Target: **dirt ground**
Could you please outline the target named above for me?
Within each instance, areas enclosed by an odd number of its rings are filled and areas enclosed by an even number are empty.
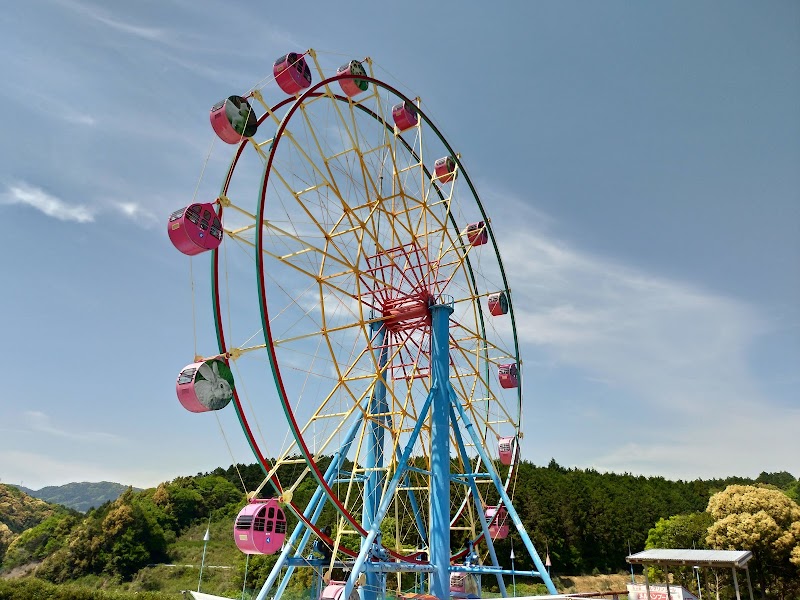
[[[33,572],[40,563],[36,562],[37,563],[30,563],[16,567],[8,572],[3,574],[2,577],[8,579],[12,579],[24,577],[33,573]]]
[[[630,574],[621,574],[586,576],[559,577],[554,583],[560,593],[603,592],[619,592],[626,591],[626,584],[630,582]]]

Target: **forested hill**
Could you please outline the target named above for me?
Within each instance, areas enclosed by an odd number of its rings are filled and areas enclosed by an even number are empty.
[[[59,584],[88,574],[127,580],[147,578],[147,564],[198,562],[204,530],[210,525],[213,541],[209,549],[215,564],[244,569],[244,556],[237,550],[230,533],[234,518],[246,500],[241,480],[249,491],[260,485],[263,474],[256,465],[238,465],[191,477],[182,477],[139,492],[129,488],[119,498],[96,507],[84,515],[25,497],[19,490],[0,485],[0,529],[6,528],[6,545],[0,545],[0,571],[8,572],[24,565],[36,564],[36,576]],[[732,484],[768,483],[786,491],[787,496],[797,498],[800,484],[790,473],[763,473],[758,479],[732,478],[721,480],[670,481],[660,477],[648,477],[564,468],[553,461],[546,467],[523,462],[518,469],[513,503],[539,551],[549,550],[554,575],[623,571],[628,550],[643,550],[650,531],[663,518],[706,511],[711,496]],[[500,563],[508,567],[512,541],[517,550],[517,569],[533,569],[520,549],[520,540],[515,534],[494,543]],[[294,490],[294,501],[304,507],[315,489],[309,477]],[[250,561],[250,571],[268,568],[274,556]],[[326,507],[319,524],[336,523],[332,508]],[[703,532],[683,543],[700,547],[706,544]],[[24,506],[39,507],[35,517],[25,515]],[[231,582],[231,590],[241,589],[242,581]],[[153,589],[159,589],[163,582],[150,580]],[[490,505],[496,498],[485,498]]]
[[[69,483],[64,485],[44,487],[38,490],[32,490],[21,486],[17,486],[20,490],[33,497],[55,504],[59,504],[85,513],[91,508],[98,507],[107,502],[115,500],[130,487],[117,483],[105,481],[101,482],[91,482]]]
[[[11,485],[0,484],[0,528],[5,527],[8,531],[17,534],[38,524],[47,518],[59,512],[65,512],[60,508],[31,496]]]
[[[796,496],[800,491],[800,483],[789,473],[763,473],[756,479],[735,476],[722,479],[685,481],[674,481],[659,477],[647,477],[628,474],[602,473],[592,469],[564,468],[551,459],[549,466],[538,466],[526,461],[521,462],[518,468],[513,502],[537,549],[548,549],[556,572],[572,574],[598,572],[614,572],[627,567],[625,560],[629,548],[634,551],[643,550],[650,529],[661,519],[675,515],[706,511],[710,496],[733,484],[769,484],[785,490],[792,488]],[[212,474],[222,476],[235,485],[240,485],[240,474],[249,490],[261,484],[264,473],[254,464],[215,470]],[[520,540],[514,535],[495,542],[498,557],[509,556],[512,542],[519,549]],[[295,499],[302,507],[305,494],[311,495],[301,485],[295,493]],[[517,560],[517,568],[533,568],[524,558]],[[705,540],[697,539],[696,547],[704,547]],[[489,505],[498,501],[492,496],[486,499]]]
[[[2,564],[2,557],[12,540],[25,531],[38,525],[49,518],[58,515],[63,515],[69,512],[62,507],[55,506],[39,499],[30,496],[13,486],[0,484],[0,564]]]

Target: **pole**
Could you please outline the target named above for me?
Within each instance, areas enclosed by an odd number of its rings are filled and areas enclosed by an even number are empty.
[[[735,567],[732,567],[732,571],[734,583],[735,592],[736,596],[736,600],[741,600],[736,569]]]
[[[546,542],[546,554],[545,565],[547,570],[548,576],[549,577],[551,577],[551,565],[552,565],[550,556],[549,551],[549,544],[550,543]]]
[[[197,592],[200,593],[203,572],[206,553],[208,542],[210,539],[210,516],[209,519],[209,523],[203,539],[204,541],[204,546],[203,551]]]
[[[753,593],[750,576],[749,571],[749,565],[745,565],[745,569],[747,577],[747,581],[748,585],[749,593],[750,600],[753,600]]]
[[[633,563],[631,561],[630,565],[631,579],[631,583],[635,584],[635,580]],[[629,539],[628,542],[628,553],[629,557],[632,554]]]
[[[512,578],[513,596],[516,597],[516,593],[515,572],[515,564],[514,566],[515,556],[513,546],[510,553],[511,566],[512,572]]]
[[[700,567],[698,566],[694,566],[693,569],[695,570],[697,581],[698,590],[699,596],[699,600],[702,600],[702,591],[701,587],[699,571],[700,571]]]
[[[249,559],[250,553],[246,554],[246,559],[245,572],[242,590],[241,600],[244,600],[247,582],[247,578],[249,563]]]

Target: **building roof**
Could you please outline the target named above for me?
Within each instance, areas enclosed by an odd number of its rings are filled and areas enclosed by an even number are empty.
[[[226,597],[224,597],[213,595],[197,592],[187,590],[183,590],[182,593],[185,598],[189,598],[193,600],[230,600]]]
[[[626,557],[627,562],[633,564],[676,565],[697,566],[745,568],[747,563],[753,556],[751,551],[725,550],[666,549],[650,549]]]

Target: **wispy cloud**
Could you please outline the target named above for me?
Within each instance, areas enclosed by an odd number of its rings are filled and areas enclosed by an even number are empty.
[[[163,41],[169,39],[170,35],[168,31],[164,29],[144,26],[131,23],[109,16],[107,11],[72,0],[59,0],[59,3],[63,6],[81,14],[116,31],[151,41]]]
[[[104,464],[95,456],[82,460],[71,460],[61,456],[23,450],[0,450],[0,481],[23,486],[36,490],[46,486],[59,485],[75,482],[88,482],[111,481],[143,488],[156,485],[159,481],[167,481],[176,475],[170,471],[160,472],[119,463],[115,464]]]
[[[500,242],[504,262],[509,268],[519,334],[523,342],[542,348],[554,363],[585,369],[588,374],[634,393],[643,401],[656,405],[666,402],[692,410],[700,399],[720,395],[723,389],[734,392],[737,399],[755,394],[746,362],[748,347],[767,327],[766,321],[749,305],[684,282],[672,280],[584,252],[538,231],[523,230],[518,227],[503,229],[508,232]]]
[[[114,434],[102,432],[84,432],[60,428],[55,425],[47,414],[39,411],[26,411],[23,415],[28,425],[33,432],[46,434],[52,436],[78,441],[94,443],[103,442],[118,442],[123,441],[121,437]]]
[[[63,460],[53,456],[24,450],[0,450],[0,462],[3,466],[0,476],[4,483],[11,483],[28,487],[35,490],[47,485],[60,485],[72,482],[89,481],[114,480],[116,474],[89,464],[83,464],[77,461]]]
[[[581,382],[556,391],[592,390],[584,397],[556,397],[545,400],[560,419],[575,419],[563,425],[568,432],[604,430],[603,443],[594,435],[557,442],[564,447],[551,449],[555,456],[594,457],[591,466],[604,470],[628,471],[677,477],[711,477],[729,473],[753,473],[791,468],[792,456],[800,455],[800,443],[791,432],[800,427],[800,411],[774,405],[760,387],[748,357],[770,331],[773,324],[752,305],[693,283],[669,278],[587,252],[538,228],[535,218],[527,219],[522,208],[515,210],[516,224],[504,223],[501,251],[510,279],[518,332],[522,344],[529,384],[551,369],[573,373]],[[743,440],[772,438],[786,441],[780,453],[768,447],[754,448]],[[775,411],[780,409],[782,417],[776,422]]]
[[[711,419],[683,420],[682,428],[664,427],[659,423],[646,423],[642,428],[646,435],[637,437],[634,441],[616,439],[599,448],[593,466],[605,471],[630,472],[664,476],[672,479],[715,478],[733,474],[755,476],[763,471],[772,472],[785,470],[797,474],[800,442],[796,433],[800,427],[800,409],[784,410],[778,418],[763,406],[754,406],[747,412],[735,411],[715,403],[716,411]],[[766,440],[780,440],[780,449]]]
[[[92,127],[97,125],[98,121],[95,117],[77,111],[68,107],[62,107],[52,113],[50,113],[68,123],[84,126]]]
[[[140,204],[135,202],[126,202],[122,201],[113,203],[114,208],[125,217],[136,222],[138,224],[145,227],[154,226],[160,222],[157,216],[151,211],[144,207]]]
[[[3,203],[10,204],[19,204],[31,207],[50,217],[64,221],[72,221],[80,223],[87,223],[95,221],[95,210],[83,204],[70,204],[59,198],[51,195],[40,188],[24,183],[8,186],[7,190],[2,196]]]

